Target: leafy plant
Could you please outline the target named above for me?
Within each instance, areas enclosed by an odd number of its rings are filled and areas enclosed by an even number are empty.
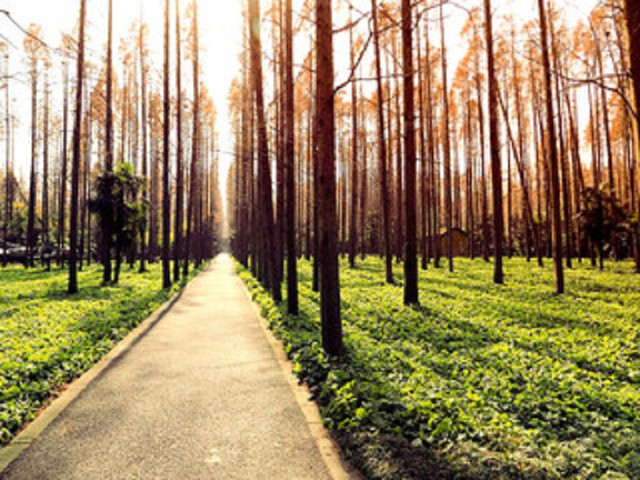
[[[455,274],[434,268],[422,273],[420,285],[420,309],[403,306],[401,266],[396,266],[397,285],[386,285],[380,259],[369,258],[352,270],[343,262],[341,270],[342,307],[347,355],[341,359],[328,358],[321,349],[317,294],[311,291],[311,265],[305,261],[300,262],[301,314],[297,317],[286,315],[286,306],[277,307],[246,270],[239,271],[294,363],[299,379],[308,383],[321,408],[326,425],[339,433],[339,438],[370,478],[528,478],[638,478],[640,434],[640,324],[640,282],[630,262],[620,263],[603,272],[581,265],[566,272],[571,294],[554,296],[552,267],[538,268],[521,259],[506,260],[507,285],[498,286],[491,283],[491,264],[460,259]]]
[[[78,295],[66,296],[66,270],[56,270],[49,272],[35,271],[12,266],[0,271],[0,395],[0,445],[7,443],[22,426],[33,418],[36,412],[62,386],[86,371],[132,329],[185,283],[174,286],[170,292],[160,288],[161,271],[158,265],[151,265],[148,272],[140,274],[125,269],[121,284],[101,287],[101,269],[96,266],[86,268],[78,274],[83,286]]]

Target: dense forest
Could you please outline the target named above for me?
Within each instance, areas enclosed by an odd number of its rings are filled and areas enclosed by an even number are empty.
[[[502,257],[521,256],[542,266],[548,257],[554,262],[556,293],[565,292],[564,269],[584,261],[604,269],[605,260],[634,259],[640,272],[640,251],[638,247],[637,124],[632,69],[633,11],[625,12],[622,2],[597,3],[586,20],[570,21],[560,2],[539,1],[535,17],[494,16],[491,1],[460,5],[452,2],[337,2],[305,2],[294,26],[291,2],[272,2],[261,20],[258,3],[249,2],[243,70],[233,85],[230,98],[236,135],[236,160],[228,177],[229,211],[235,256],[258,276],[279,302],[286,272],[289,312],[296,312],[296,257],[314,258],[314,289],[321,291],[323,323],[339,334],[338,255],[347,255],[351,266],[368,255],[384,256],[387,282],[393,283],[392,262],[403,262],[405,303],[417,303],[418,267],[443,266],[454,272],[456,257],[493,259],[495,284],[505,283]],[[466,45],[456,65],[450,65],[445,32],[450,12],[465,12],[461,35]],[[348,35],[349,71],[334,74],[332,38]],[[328,337],[325,345],[332,354],[340,351],[339,342]],[[263,47],[260,29],[270,32],[269,52]],[[297,38],[306,50],[292,54]],[[263,73],[262,57],[267,59],[271,72]]]
[[[147,318],[144,336],[161,320],[165,337],[148,335],[157,369],[135,380],[171,386],[171,408],[163,406],[161,416],[211,432],[219,418],[258,430],[267,414],[241,410],[226,393],[236,389],[251,406],[263,383],[291,369],[317,404],[325,427],[363,477],[375,479],[640,479],[640,187],[640,6],[636,0],[589,0],[576,5],[554,0],[251,0],[237,1],[239,54],[232,64],[206,65],[212,50],[233,50],[233,41],[212,33],[201,11],[224,11],[232,2],[138,1],[139,14],[117,41],[126,15],[113,0],[77,0],[68,15],[78,22],[54,46],[39,24],[24,24],[7,9],[0,12],[13,34],[0,33],[0,444],[7,444],[55,396]],[[198,401],[235,408],[203,416],[190,410],[190,387],[179,382],[196,374]],[[209,72],[232,72],[224,115]],[[221,468],[222,448],[207,446],[206,468]],[[168,372],[164,353],[183,369]],[[261,450],[274,443],[276,436],[260,439]],[[88,33],[104,32],[97,46]],[[177,404],[189,415],[173,415]],[[263,318],[249,307],[253,299]]]
[[[165,21],[164,64],[154,66],[142,9],[138,20],[130,25],[127,38],[121,38],[114,56],[113,5],[109,0],[103,64],[95,64],[85,58],[86,6],[83,1],[76,30],[62,35],[59,46],[51,46],[42,39],[41,26],[34,23],[23,27],[6,11],[1,12],[25,35],[21,52],[11,41],[1,42],[3,68],[3,136],[5,151],[2,172],[2,233],[0,243],[0,261],[5,265],[18,262],[31,269],[42,263],[48,271],[53,265],[69,267],[69,292],[77,291],[77,271],[97,260],[103,265],[103,283],[117,283],[122,264],[136,265],[144,273],[147,262],[163,261],[163,287],[188,275],[190,260],[197,266],[217,252],[222,219],[222,202],[218,185],[218,162],[215,107],[210,94],[200,79],[197,2],[166,4]],[[16,157],[16,129],[24,126],[13,110],[11,84],[18,81],[29,86],[31,97],[18,100],[31,103],[29,177],[20,179],[17,172],[27,159]],[[169,65],[169,48],[173,50],[176,65]],[[19,74],[20,63],[27,67],[27,74]],[[187,81],[193,85],[188,96]]]
[[[295,366],[297,377],[308,385],[342,448],[367,478],[517,479],[640,479],[637,371],[637,274],[640,270],[638,171],[639,145],[640,9],[635,1],[597,2],[584,18],[576,18],[574,7],[546,0],[532,2],[533,10],[504,7],[503,2],[357,1],[247,2],[244,54],[230,97],[236,157],[226,181],[232,252],[242,265],[240,273]],[[454,48],[448,28],[460,16],[464,20]]]

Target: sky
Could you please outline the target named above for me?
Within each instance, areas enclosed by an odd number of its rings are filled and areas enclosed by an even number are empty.
[[[214,98],[219,120],[217,126],[221,152],[227,152],[233,149],[232,136],[227,121],[227,96],[232,79],[236,76],[239,68],[238,58],[242,47],[242,11],[241,0],[200,0],[199,7],[201,46],[202,80]],[[25,28],[32,22],[42,25],[42,39],[53,48],[59,46],[62,33],[70,33],[78,21],[79,0],[0,0],[0,9],[8,10],[16,21]],[[0,34],[11,41],[17,48],[10,47],[11,73],[20,73],[18,78],[10,83],[11,96],[16,99],[13,107],[19,119],[16,147],[16,161],[23,176],[28,168],[30,152],[30,91],[26,74],[27,68],[23,62],[23,33],[2,15],[0,21]],[[130,25],[138,19],[141,3],[144,21],[149,25],[150,48],[156,70],[162,67],[163,2],[159,0],[113,0],[114,22],[114,54],[116,56],[120,38],[127,36]],[[107,15],[107,0],[87,0],[88,60],[98,65],[104,61],[103,54],[107,39],[106,21]],[[56,81],[59,85],[61,68],[57,62],[54,66],[52,115],[60,115],[62,110],[61,95],[56,95]],[[174,47],[172,42],[171,49],[171,67],[175,69]],[[228,156],[223,153],[220,162],[229,163]],[[190,71],[192,65],[183,63],[183,69]],[[181,0],[181,8],[186,7],[188,0]],[[171,90],[175,93],[174,83]],[[116,71],[120,68],[116,62]]]
[[[227,97],[231,82],[240,72],[240,53],[242,46],[242,11],[244,0],[199,0],[200,18],[202,79],[213,96],[218,114],[217,126],[220,152],[220,178],[224,199],[225,177],[233,157],[228,153],[233,151],[233,136],[227,117]],[[0,40],[8,40],[14,45],[9,48],[11,66],[10,73],[19,75],[10,81],[11,98],[15,98],[13,109],[19,121],[16,145],[16,162],[19,175],[25,178],[30,159],[30,93],[23,56],[23,33],[3,15],[0,15]],[[79,0],[0,0],[0,9],[8,10],[16,22],[25,28],[32,22],[42,25],[42,39],[52,47],[58,47],[63,32],[70,33],[77,22],[79,5]],[[142,8],[144,21],[149,25],[150,48],[156,72],[156,78],[160,78],[162,63],[163,0],[113,0],[114,16],[114,51],[115,55],[121,38],[127,36],[130,25],[138,19]],[[88,60],[96,64],[102,64],[107,37],[106,25],[107,0],[87,0]],[[458,33],[467,16],[460,8],[446,7],[447,44],[451,76],[466,46]],[[493,0],[494,14],[498,17],[509,14],[517,18],[536,18],[537,9],[535,0]],[[585,19],[597,0],[558,0],[569,20]],[[347,44],[348,34],[336,35],[335,45],[336,69],[336,83],[343,82],[348,64]],[[60,115],[62,107],[61,95],[57,94],[56,85],[60,86],[61,62],[54,62],[52,109],[52,115]],[[303,38],[297,37],[294,45],[296,60],[300,63],[309,47],[306,33]],[[336,8],[335,19],[337,27],[346,21],[346,8]],[[355,7],[367,12],[370,8],[370,0],[352,0]],[[479,0],[459,0],[459,4],[467,7],[480,4]],[[268,49],[269,26],[264,25],[265,49]],[[298,13],[303,0],[293,0],[294,11]],[[175,68],[174,48],[172,43],[170,64]],[[190,0],[179,0],[183,9]],[[262,0],[263,8],[270,2]],[[171,0],[173,14],[175,0]],[[334,0],[334,5],[345,3]],[[121,66],[116,62],[116,73]],[[191,69],[190,63],[182,68]]]

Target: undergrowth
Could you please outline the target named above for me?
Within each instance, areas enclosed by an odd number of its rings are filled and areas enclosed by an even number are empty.
[[[184,285],[184,281],[168,290],[161,289],[161,267],[157,264],[151,264],[148,272],[141,274],[125,268],[122,272],[119,285],[113,286],[101,286],[102,270],[97,266],[88,267],[78,274],[80,291],[77,295],[67,295],[67,271],[58,269],[48,272],[12,267],[0,270],[0,445],[6,444],[23,425],[34,418],[36,413],[63,385],[84,373],[111,349],[116,343]]]
[[[582,264],[567,272],[567,295],[554,296],[551,265],[541,269],[520,259],[506,260],[506,286],[491,284],[491,265],[481,261],[457,260],[455,273],[433,268],[420,273],[420,307],[403,306],[401,265],[395,265],[396,285],[385,284],[383,265],[379,259],[369,258],[352,269],[341,263],[342,313],[346,354],[341,358],[329,358],[321,348],[318,294],[311,290],[311,264],[300,261],[300,315],[286,315],[286,300],[278,307],[248,271],[239,266],[240,274],[277,336],[281,339],[301,381],[306,382],[320,405],[326,426],[333,430],[347,453],[368,477],[383,479],[416,478],[487,479],[640,479],[640,277],[634,275],[631,263],[614,264],[604,273]]]

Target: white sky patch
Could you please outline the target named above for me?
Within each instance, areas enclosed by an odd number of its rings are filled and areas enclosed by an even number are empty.
[[[233,157],[228,154],[234,150],[234,137],[228,117],[227,97],[232,80],[239,75],[243,34],[242,11],[245,0],[199,0],[201,60],[203,75],[202,79],[214,99],[217,112],[218,147],[220,151],[220,179],[223,199],[226,199],[226,176]],[[30,161],[30,90],[23,50],[24,34],[5,17],[0,16],[0,33],[16,47],[9,47],[11,59],[10,73],[18,75],[10,83],[13,112],[18,121],[15,143],[16,166],[21,177],[25,179]],[[19,24],[26,28],[32,22],[42,25],[42,38],[52,47],[60,46],[62,33],[72,33],[78,19],[79,0],[0,0],[0,9],[8,10]],[[153,67],[152,75],[156,82],[155,88],[160,91],[163,37],[163,0],[113,0],[114,16],[114,54],[118,60],[118,48],[121,38],[129,37],[129,27],[138,19],[142,7],[143,19],[149,26],[149,46]],[[87,0],[88,37],[87,60],[99,66],[103,66],[107,36],[106,26],[107,0]],[[466,42],[459,34],[467,14],[461,9],[447,4],[445,8],[449,74],[453,77],[458,62],[467,48]],[[502,16],[512,15],[518,23],[538,17],[536,0],[493,0],[496,28],[500,29]],[[342,32],[335,37],[336,82],[344,81],[348,73],[348,34]],[[596,0],[558,0],[557,4],[563,9],[568,22],[586,19]],[[61,74],[61,58],[53,55],[51,113],[53,117],[62,115]],[[294,41],[296,63],[301,63],[309,48],[308,32],[303,31]],[[175,96],[175,47],[173,43],[175,0],[171,0],[171,65],[172,69],[171,90]],[[347,22],[348,11],[343,2],[334,1],[336,27]],[[270,40],[271,24],[264,20],[262,32],[266,56],[272,57]],[[183,85],[189,96],[191,89],[191,63],[183,60],[183,71],[186,75]],[[269,62],[265,61],[265,89],[269,97],[272,75]],[[356,9],[369,12],[370,0],[352,0]],[[298,16],[303,0],[293,0],[295,26],[300,22]],[[468,8],[481,5],[481,0],[459,0],[459,5]],[[439,32],[433,22],[432,42],[439,47]],[[368,72],[371,59],[368,53],[363,62],[363,71]],[[116,60],[115,65],[116,72],[121,80],[122,61]],[[271,0],[262,0],[263,20]],[[60,152],[52,142],[54,164]],[[183,11],[191,0],[180,0]],[[366,35],[366,28],[363,24],[360,30]],[[436,11],[431,14],[434,20],[437,15]]]

